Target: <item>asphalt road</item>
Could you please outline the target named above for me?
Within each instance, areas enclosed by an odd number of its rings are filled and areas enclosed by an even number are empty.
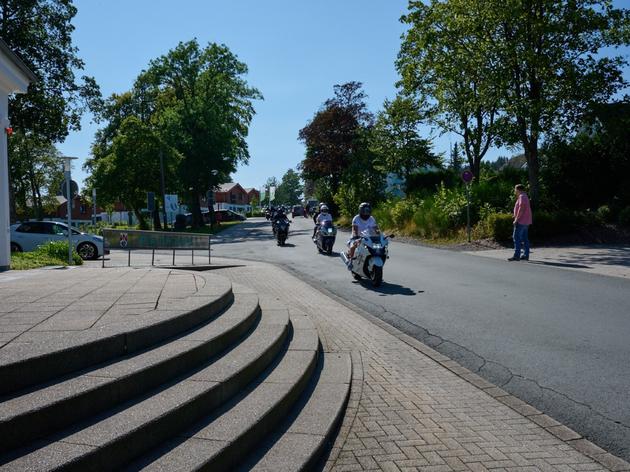
[[[263,219],[253,219],[219,234],[213,244],[213,255],[265,261],[284,266],[304,280],[355,305],[404,331],[558,420],[612,453],[630,461],[630,280],[566,270],[544,265],[493,259],[462,253],[395,242],[390,243],[390,258],[385,266],[383,286],[376,289],[366,282],[355,282],[336,252],[331,256],[319,254],[311,240],[312,222],[301,217],[294,219],[286,247],[277,247],[269,223]],[[339,233],[334,251],[343,251],[348,234]],[[202,264],[202,257],[194,256]]]

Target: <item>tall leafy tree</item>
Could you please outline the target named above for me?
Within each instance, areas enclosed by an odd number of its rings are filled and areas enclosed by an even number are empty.
[[[77,11],[70,0],[6,0],[0,2],[0,36],[12,50],[16,51],[37,77],[37,81],[29,86],[28,94],[10,96],[11,121],[14,128],[21,133],[20,142],[21,153],[10,153],[9,158],[13,161],[22,159],[26,162],[12,162],[11,166],[16,169],[37,161],[38,156],[29,154],[29,150],[41,149],[41,145],[48,146],[64,140],[70,131],[80,129],[80,118],[87,108],[97,108],[100,103],[100,91],[93,78],[85,76],[78,78],[76,74],[84,68],[84,62],[79,58],[77,49],[72,43],[73,19]],[[15,180],[17,176],[11,175],[12,195],[16,194],[16,186],[22,185]],[[22,174],[19,178],[30,179],[33,174]],[[16,210],[14,200],[11,206],[13,219]],[[39,185],[36,180],[29,183],[30,187]],[[40,193],[45,189],[39,189],[34,193]]]
[[[22,131],[16,131],[9,139],[9,152],[12,157],[9,162],[9,170],[10,178],[13,183],[12,188],[14,200],[19,211],[16,216],[20,218],[27,218],[34,217],[40,220],[44,215],[46,209],[56,206],[54,197],[58,194],[63,178],[60,162],[60,152],[46,140],[27,135]]]
[[[421,1],[410,1],[408,14],[401,18],[410,27],[404,36],[396,65],[401,77],[399,84],[405,94],[416,98],[418,105],[424,107],[427,118],[445,131],[456,133],[463,138],[463,149],[474,177],[479,180],[481,162],[498,135],[496,124],[500,103],[497,71],[494,65],[494,54],[487,46],[483,24],[493,14],[492,9],[497,7],[483,0],[432,0],[428,4]]]
[[[127,208],[133,211],[140,222],[141,227],[148,227],[144,216],[140,210],[146,206],[147,190],[159,194],[160,188],[160,169],[159,156],[160,152],[166,154],[166,162],[165,171],[169,180],[173,181],[176,168],[180,158],[174,150],[164,145],[159,136],[148,126],[135,116],[129,116],[122,121],[119,129],[111,144],[107,149],[108,152],[92,162],[91,167],[92,173],[88,179],[88,187],[98,187],[100,200],[107,203],[123,202]]]
[[[205,192],[228,180],[229,174],[235,171],[238,164],[248,162],[249,154],[246,138],[254,112],[253,101],[263,98],[258,90],[248,85],[244,78],[248,69],[225,45],[211,44],[203,48],[195,40],[181,43],[165,55],[151,61],[149,67],[138,79],[150,97],[155,97],[154,107],[155,122],[165,138],[183,157],[177,171],[182,185],[188,192],[193,214],[193,227],[202,224],[199,200]]]
[[[605,101],[626,84],[622,76],[622,67],[628,62],[621,56],[599,56],[602,47],[630,44],[630,10],[613,8],[611,0],[493,0],[484,3],[490,4],[493,14],[484,25],[488,33],[487,40],[478,45],[497,58],[503,104],[508,120],[502,131],[505,142],[522,144],[527,161],[531,196],[536,202],[539,191],[539,146],[542,138],[556,131],[568,131],[592,103]]]
[[[366,95],[362,88],[362,84],[358,82],[351,82],[334,86],[334,97],[326,101],[311,120],[299,133],[299,139],[306,145],[306,155],[300,166],[305,179],[318,181],[318,187],[322,186],[322,181],[329,190],[327,195],[334,195],[339,190],[344,172],[350,165],[353,157],[359,149],[365,143],[361,138],[363,130],[372,125],[373,117],[369,112],[365,103]],[[319,198],[324,195],[320,191]]]
[[[282,178],[280,183],[277,188],[276,193],[276,202],[278,203],[294,205],[300,203],[300,198],[303,192],[303,187],[300,181],[300,177],[298,173],[292,169],[289,169]]]
[[[372,131],[372,148],[379,156],[378,166],[384,171],[399,174],[407,181],[412,173],[425,167],[440,164],[440,159],[431,151],[431,144],[429,140],[421,137],[419,129],[422,119],[422,115],[415,101],[408,97],[399,97],[391,101],[385,100],[383,111],[378,114],[375,125]]]

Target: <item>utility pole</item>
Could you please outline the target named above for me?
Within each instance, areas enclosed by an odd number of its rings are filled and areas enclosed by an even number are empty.
[[[166,208],[165,191],[165,178],[164,167],[163,156],[163,152],[160,148],[159,156],[160,162],[161,185],[162,203],[164,230],[168,229],[167,218]]]

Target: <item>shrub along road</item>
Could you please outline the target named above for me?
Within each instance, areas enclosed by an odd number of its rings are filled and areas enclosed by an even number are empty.
[[[394,242],[390,246],[390,259],[384,269],[384,285],[376,290],[366,283],[354,282],[339,258],[318,254],[310,238],[312,226],[309,220],[297,217],[292,225],[287,246],[278,248],[272,238],[270,224],[263,219],[254,219],[218,235],[213,248],[213,255],[267,261],[282,265],[312,284],[388,322],[569,426],[616,455],[630,460],[630,407],[627,400],[630,389],[630,344],[627,337],[630,332],[630,280],[565,270],[558,267],[521,262],[515,263],[461,253]],[[335,245],[336,252],[343,249],[347,234],[341,232]]]

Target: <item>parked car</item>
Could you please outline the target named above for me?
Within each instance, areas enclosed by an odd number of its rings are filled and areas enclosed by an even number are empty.
[[[68,226],[63,223],[51,221],[30,221],[19,224],[15,224],[10,227],[10,246],[12,252],[33,251],[39,246],[50,241],[60,241],[67,240],[67,234]],[[72,242],[82,259],[96,259],[106,253],[102,237],[90,234],[83,233],[72,227]]]
[[[246,217],[235,212],[231,210],[223,209],[219,210],[215,210],[215,215],[218,221],[245,221]]]
[[[292,207],[292,217],[298,216],[302,216],[304,212],[304,208],[300,205],[296,205]]]

